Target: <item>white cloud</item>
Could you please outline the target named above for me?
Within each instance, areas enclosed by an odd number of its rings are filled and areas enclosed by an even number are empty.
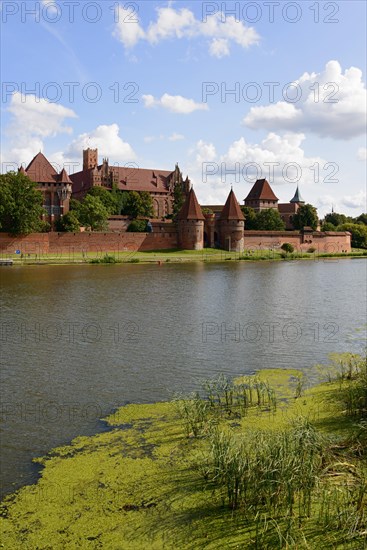
[[[146,30],[141,26],[136,14],[132,15],[131,12],[121,7],[118,10],[118,19],[113,34],[127,49],[133,48],[140,40],[144,40],[151,44],[156,44],[164,40],[175,39],[192,39],[198,37],[203,37],[212,40],[208,43],[210,56],[223,57],[229,55],[231,42],[245,48],[258,43],[260,37],[253,27],[248,27],[241,21],[236,21],[235,17],[231,16],[222,17],[221,13],[210,15],[204,21],[197,19],[192,11],[186,8],[175,9],[170,6],[157,8],[157,19],[149,23]]]
[[[214,38],[210,44],[209,51],[211,55],[218,58],[222,58],[229,55],[230,51],[229,47],[228,40],[223,38]]]
[[[299,99],[297,102],[288,101],[285,92],[282,96],[284,100],[267,106],[253,106],[242,122],[250,128],[284,129],[297,132],[302,131],[310,131],[322,137],[331,137],[337,139],[349,139],[365,133],[366,123],[367,92],[362,79],[362,70],[352,67],[342,72],[340,64],[336,61],[329,61],[321,73],[305,73],[296,81]],[[291,100],[296,97],[296,89],[289,87],[287,93]]]
[[[153,135],[145,136],[142,140],[146,143],[152,143],[152,142],[160,140],[161,141],[167,139],[172,142],[173,142],[185,139],[185,137],[181,134],[175,133],[175,132],[166,138],[166,136],[162,134],[158,135]]]
[[[185,98],[179,95],[175,96],[170,95],[166,93],[159,99],[155,99],[153,95],[143,95],[142,97],[146,108],[150,108],[155,106],[159,106],[164,108],[174,113],[187,114],[191,113],[197,110],[208,110],[208,105],[203,103],[198,103],[191,99]]]
[[[116,123],[109,125],[101,125],[90,132],[81,134],[74,140],[70,144],[66,152],[66,157],[74,159],[80,160],[83,149],[90,148],[98,148],[98,153],[100,157],[108,157],[111,162],[124,162],[133,160],[137,157],[131,146],[120,137],[119,132],[119,127]]]
[[[191,153],[191,164],[187,169],[194,184],[200,201],[204,204],[221,204],[227,196],[232,183],[238,200],[242,201],[249,191],[256,179],[265,178],[269,181],[276,195],[281,198],[280,186],[287,185],[294,193],[295,186],[299,183],[305,196],[304,188],[315,183],[315,171],[310,167],[315,167],[315,162],[319,165],[321,175],[325,160],[319,157],[307,157],[301,145],[305,139],[304,134],[287,133],[283,135],[270,133],[259,143],[249,143],[243,136],[232,142],[224,153],[218,153],[214,144],[200,139]]]
[[[173,142],[185,139],[185,136],[181,134],[176,133],[174,132],[173,134],[169,136],[168,140]]]
[[[365,161],[367,160],[367,148],[365,147],[360,147],[357,152],[357,156],[358,160]]]
[[[259,144],[253,144],[246,141],[244,137],[232,143],[227,152],[221,158],[221,162],[225,162],[227,169],[234,169],[237,162],[241,173],[241,180],[251,184],[257,179],[265,178],[273,185],[277,185],[301,182],[306,185],[314,182],[315,173],[310,167],[316,164],[323,167],[326,161],[319,157],[306,157],[301,145],[305,138],[304,134],[287,133],[282,136],[272,132],[267,135]]]
[[[140,40],[145,38],[145,32],[141,27],[139,23],[135,18],[136,17],[131,11],[126,9],[122,6],[118,6],[116,13],[117,21],[113,32],[113,36],[123,43],[124,47],[127,49],[133,48],[138,42]]]
[[[7,150],[3,152],[2,160],[14,163],[18,165],[22,164],[28,164],[35,154],[44,148],[44,138],[53,137],[63,133],[72,134],[72,128],[64,124],[66,118],[77,118],[76,113],[72,110],[61,105],[53,103],[31,94],[24,95],[17,92],[12,95],[8,109],[12,116],[10,123],[5,130],[8,140],[9,145]]]
[[[366,191],[360,190],[359,192],[352,196],[345,196],[341,199],[341,203],[346,207],[356,209],[356,208],[363,209],[363,211],[366,211],[367,207],[367,200]]]
[[[196,163],[201,164],[204,162],[210,162],[216,160],[217,155],[215,147],[212,143],[207,143],[202,140],[199,140],[196,145]]]
[[[9,130],[12,135],[18,139],[22,139],[27,137],[31,134],[41,138],[50,136],[54,136],[60,133],[72,133],[71,127],[63,125],[65,118],[76,118],[77,116],[74,111],[61,105],[47,101],[46,99],[40,98],[32,94],[24,95],[16,91],[12,96],[8,110],[13,116]]]

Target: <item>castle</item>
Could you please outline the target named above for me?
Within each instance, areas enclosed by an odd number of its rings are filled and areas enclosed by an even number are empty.
[[[205,247],[217,247],[227,250],[240,252],[252,246],[259,248],[279,248],[285,242],[289,242],[300,250],[310,249],[315,243],[319,250],[330,251],[330,243],[333,247],[333,251],[351,251],[350,236],[348,232],[338,233],[314,231],[309,227],[300,232],[292,230],[292,218],[304,202],[297,187],[295,194],[289,203],[278,203],[278,200],[266,179],[257,180],[244,200],[245,205],[257,211],[273,208],[278,210],[286,226],[287,231],[249,231],[245,229],[245,219],[232,188],[224,206],[213,206],[203,212],[188,178],[184,179],[177,163],[172,172],[153,169],[110,166],[107,158],[98,166],[98,150],[89,148],[83,151],[83,169],[69,176],[63,168],[59,174],[42,153],[38,153],[26,168],[21,167],[19,171],[32,179],[43,194],[47,218],[53,228],[55,221],[68,212],[71,198],[83,200],[88,190],[95,186],[100,186],[110,190],[115,185],[120,191],[146,191],[152,196],[154,216],[152,223],[154,237],[150,235],[150,241],[158,243],[157,231],[162,238],[166,234],[167,240],[159,243],[160,248],[175,247],[200,250]],[[176,217],[176,224],[165,218],[173,212],[174,192],[177,185],[181,188],[185,198],[184,204]],[[125,233],[127,220],[113,215],[110,220],[110,231],[121,236]]]

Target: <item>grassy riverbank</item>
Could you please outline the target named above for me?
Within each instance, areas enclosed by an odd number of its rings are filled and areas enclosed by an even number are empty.
[[[365,361],[355,356],[344,354],[335,357],[321,375],[327,382],[307,389],[307,379],[297,371],[262,371],[256,376],[243,378],[232,382],[221,377],[203,384],[203,393],[177,397],[172,402],[147,405],[129,405],[121,408],[107,419],[112,430],[92,437],[80,437],[67,446],[56,449],[38,461],[45,466],[37,485],[25,487],[5,500],[1,508],[2,547],[9,549],[57,549],[74,548],[143,549],[183,548],[315,549],[361,549],[367,547],[367,496],[366,437],[367,373]]]
[[[76,264],[95,263],[177,263],[196,262],[249,261],[286,261],[309,260],[318,261],[327,258],[346,258],[367,257],[367,250],[361,249],[353,249],[349,254],[343,253],[332,254],[320,253],[295,252],[287,255],[283,252],[272,249],[256,250],[246,250],[242,253],[206,248],[200,251],[175,249],[169,250],[160,250],[145,252],[120,252],[112,251],[108,253],[84,252],[84,253],[73,251],[67,254],[45,255],[28,254],[23,256],[17,255],[12,255],[13,265],[20,265]]]

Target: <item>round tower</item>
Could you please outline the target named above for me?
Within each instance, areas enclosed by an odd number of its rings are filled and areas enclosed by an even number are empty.
[[[238,202],[232,188],[221,213],[218,223],[219,237],[221,248],[229,251],[242,252],[244,249],[244,216],[241,210]]]
[[[189,250],[202,250],[204,245],[204,221],[205,219],[200,206],[198,202],[193,188],[191,188],[181,209],[176,218],[178,233],[178,244],[179,248]]]

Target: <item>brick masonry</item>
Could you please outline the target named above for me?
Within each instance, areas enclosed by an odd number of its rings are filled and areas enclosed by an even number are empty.
[[[40,257],[50,255],[93,253],[100,254],[108,252],[116,253],[130,251],[149,251],[163,249],[178,248],[178,236],[175,228],[162,225],[154,224],[153,233],[102,232],[59,233],[55,232],[45,233],[36,233],[25,236],[14,236],[4,233],[0,233],[0,253],[2,257],[13,255],[17,249],[24,255],[28,255]],[[244,231],[244,248],[256,250],[272,248],[278,249],[285,242],[289,242],[298,250],[306,251],[312,247],[319,253],[330,253],[351,252],[351,235],[346,232],[314,232],[304,235],[297,232]]]

